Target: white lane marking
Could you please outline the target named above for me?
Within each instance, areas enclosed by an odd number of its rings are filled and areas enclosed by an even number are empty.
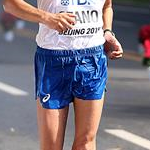
[[[0,90],[9,94],[17,96],[27,96],[28,94],[28,93],[22,90],[7,84],[0,82]]]
[[[106,132],[110,134],[120,138],[127,141],[137,145],[144,148],[148,150],[150,150],[150,142],[149,140],[134,134],[124,130],[114,129],[105,129],[105,133]]]

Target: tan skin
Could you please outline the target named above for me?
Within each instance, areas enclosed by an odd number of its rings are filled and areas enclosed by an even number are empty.
[[[98,100],[86,101],[81,99],[75,98],[74,101],[75,123],[75,135],[72,150],[96,150],[96,136],[100,121],[102,112],[104,97],[100,100]],[[69,108],[67,107],[63,109],[44,109],[42,108],[40,102],[39,104],[39,100],[37,100],[38,123],[40,138],[40,146],[41,146],[40,150],[62,150],[63,148],[64,136],[66,125],[68,113]]]
[[[98,129],[101,117],[103,107],[104,95],[101,100],[93,100],[91,101],[74,98],[74,103],[73,101],[75,116],[75,134],[74,141],[72,146],[72,150],[96,150],[96,136]],[[37,100],[37,112],[38,124],[40,139],[40,150],[62,150],[63,148],[64,137],[69,108],[70,107],[66,107],[62,109],[43,109],[40,103],[38,98]],[[58,32],[62,32],[69,28],[70,30],[75,23],[75,15],[68,13],[62,13],[54,14],[38,9],[34,7],[22,0],[4,0],[4,5],[5,11],[14,15],[22,19],[38,23],[42,23],[48,26],[49,28],[57,30]],[[119,42],[111,33],[107,31],[104,36],[106,40],[107,49],[107,53],[110,59],[117,59],[122,57],[123,50]],[[110,29],[111,31],[112,25],[112,19],[113,15],[112,6],[112,0],[106,0],[103,10],[103,18],[104,24],[103,29]]]

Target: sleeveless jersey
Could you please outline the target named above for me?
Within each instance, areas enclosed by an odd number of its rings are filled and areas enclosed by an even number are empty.
[[[104,44],[105,40],[103,36],[103,30],[102,28],[103,26],[102,11],[105,0],[37,0],[38,8],[51,13],[60,13],[65,12],[72,13],[76,15],[76,23],[73,28],[74,29],[69,29],[61,34],[57,31],[53,29],[48,28],[46,25],[40,23],[39,26],[39,31],[36,38],[37,45],[43,48],[49,49],[66,50],[79,49],[92,47]]]

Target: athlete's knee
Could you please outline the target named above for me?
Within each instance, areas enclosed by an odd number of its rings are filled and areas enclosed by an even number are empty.
[[[86,134],[88,135],[84,135],[80,137],[75,138],[75,139],[72,150],[95,150],[96,139],[96,135],[94,134]]]

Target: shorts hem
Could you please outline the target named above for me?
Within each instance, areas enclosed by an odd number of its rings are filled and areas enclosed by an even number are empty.
[[[48,109],[64,109],[65,107],[69,107],[70,102],[68,105],[57,107],[50,107],[42,105],[43,108]]]
[[[102,100],[103,94],[102,95],[98,95],[93,97],[92,96],[90,97],[86,97],[78,96],[74,96],[77,98],[88,101],[97,100]]]

